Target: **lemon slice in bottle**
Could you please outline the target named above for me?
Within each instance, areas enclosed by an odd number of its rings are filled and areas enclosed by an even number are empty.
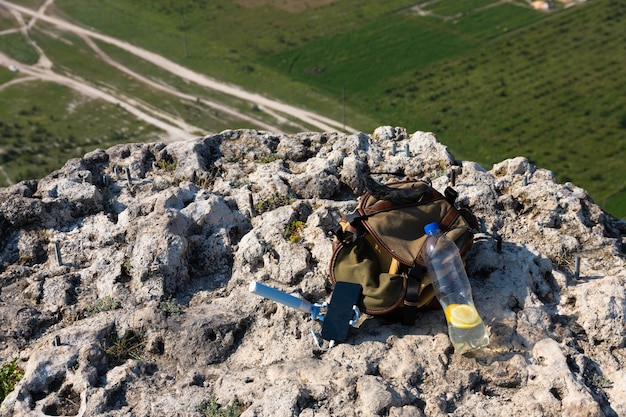
[[[445,308],[444,313],[449,323],[453,326],[457,328],[467,329],[472,328],[480,324],[481,319],[476,309],[473,305],[465,304],[450,304]]]

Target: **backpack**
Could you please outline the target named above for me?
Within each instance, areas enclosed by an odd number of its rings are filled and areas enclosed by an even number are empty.
[[[384,316],[392,320],[399,320],[408,325],[414,323],[418,310],[424,310],[440,308],[426,271],[424,254],[426,237],[423,226],[436,221],[445,235],[456,243],[464,259],[473,244],[473,229],[478,229],[478,223],[469,210],[456,208],[455,201],[458,195],[450,186],[442,194],[431,186],[430,182],[425,180],[408,180],[384,185],[368,177],[366,181],[366,191],[361,197],[355,211],[348,215],[343,215],[336,229],[330,266],[330,283],[347,282],[361,284],[362,294],[358,306],[366,314]]]

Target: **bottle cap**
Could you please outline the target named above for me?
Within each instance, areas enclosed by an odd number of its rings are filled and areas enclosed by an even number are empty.
[[[426,234],[430,236],[431,235],[438,231],[440,231],[440,227],[439,227],[438,223],[434,222],[432,223],[430,223],[424,226],[424,230]]]

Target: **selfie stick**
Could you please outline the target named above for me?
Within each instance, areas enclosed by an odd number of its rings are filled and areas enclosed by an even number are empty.
[[[257,282],[254,281],[250,283],[249,292],[253,293],[289,307],[305,312],[310,313],[313,320],[317,320],[324,321],[324,316],[321,311],[327,307],[327,303],[321,304],[312,304],[305,300]]]

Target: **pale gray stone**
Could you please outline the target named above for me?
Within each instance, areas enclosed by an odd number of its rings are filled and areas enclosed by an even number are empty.
[[[291,135],[236,129],[179,143],[128,144],[89,153],[44,178],[0,189],[0,305],[2,362],[16,358],[25,375],[0,406],[0,415],[24,416],[61,414],[102,417],[172,415],[199,415],[198,406],[214,398],[223,408],[237,404],[244,416],[466,416],[523,415],[626,416],[626,382],[622,376],[626,362],[625,223],[608,215],[591,200],[586,191],[570,183],[559,184],[552,172],[536,167],[523,156],[503,161],[488,169],[470,161],[458,161],[433,134],[383,125],[372,134],[306,133]],[[334,229],[341,215],[354,211],[367,174],[385,182],[427,177],[440,192],[450,184],[453,170],[459,206],[471,209],[480,223],[466,263],[476,305],[490,332],[490,346],[465,356],[454,353],[442,311],[420,312],[413,327],[366,316],[358,329],[351,329],[348,340],[326,351],[315,344],[310,332],[321,330],[309,315],[247,292],[253,279],[314,303],[330,300],[328,276]],[[289,240],[284,231],[298,221],[303,226],[298,239]],[[55,258],[55,241],[60,246],[62,265]],[[105,187],[100,178],[105,173],[111,182]]]

